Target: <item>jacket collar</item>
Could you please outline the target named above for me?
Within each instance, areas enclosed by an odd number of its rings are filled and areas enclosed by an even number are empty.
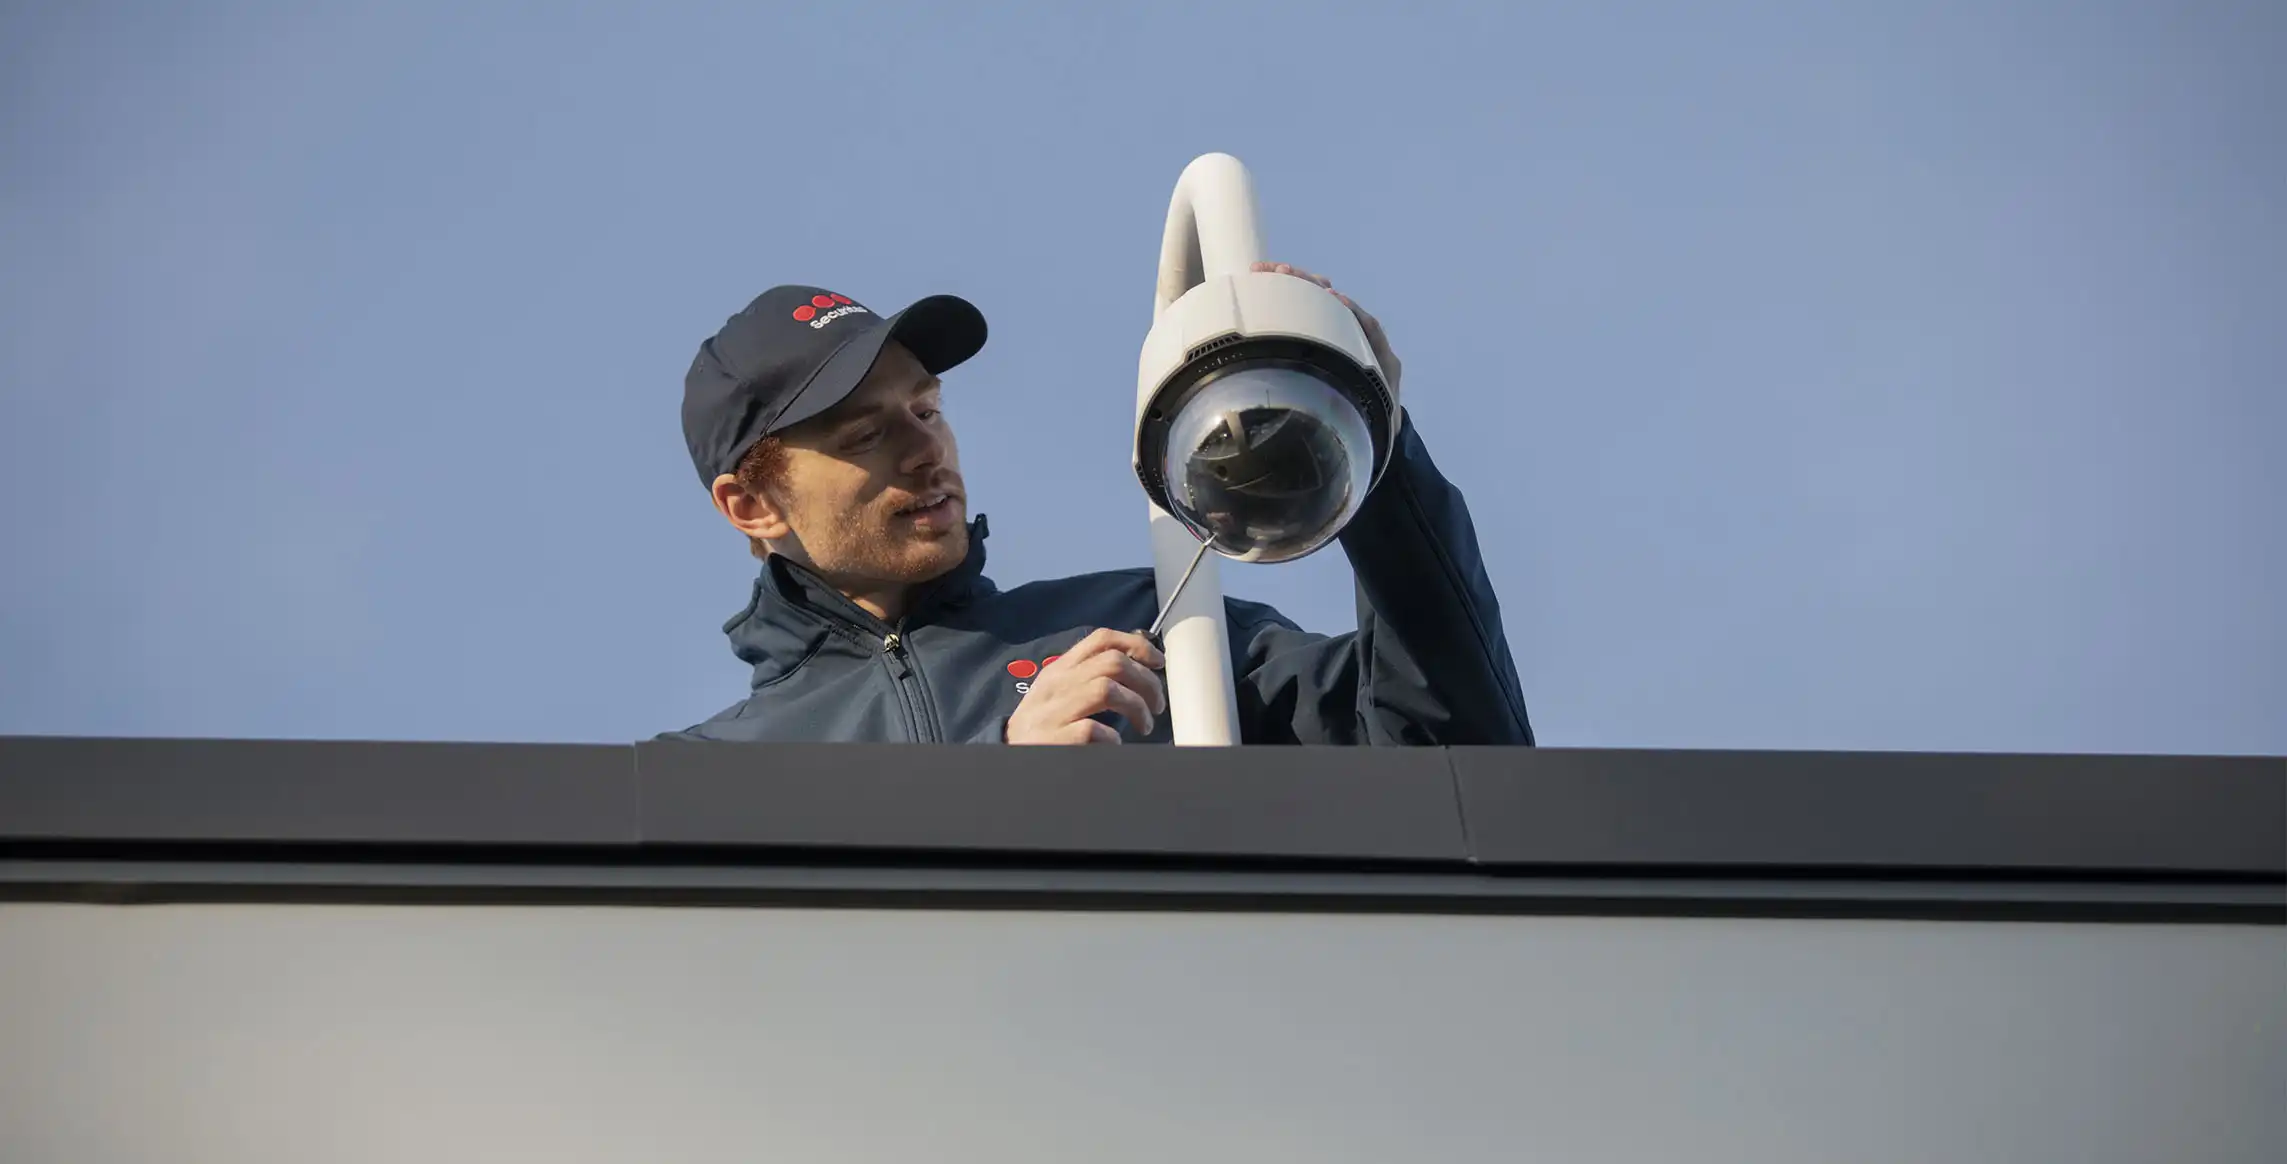
[[[757,687],[790,669],[816,650],[822,636],[838,631],[879,637],[887,632],[925,624],[997,591],[995,586],[983,573],[989,529],[986,517],[981,513],[971,520],[969,553],[957,567],[922,586],[906,614],[896,627],[888,626],[801,565],[773,555],[763,561],[748,605],[722,626],[737,656],[755,667]]]

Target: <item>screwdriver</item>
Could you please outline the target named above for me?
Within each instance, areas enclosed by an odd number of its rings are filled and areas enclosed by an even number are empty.
[[[1202,541],[1192,560],[1149,629],[1144,635],[1156,647],[1162,647],[1160,635],[1166,620],[1209,548],[1209,542]]]

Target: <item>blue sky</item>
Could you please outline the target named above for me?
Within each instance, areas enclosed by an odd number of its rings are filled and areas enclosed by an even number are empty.
[[[1437,460],[1471,499],[1541,740],[1560,746],[2287,753],[2287,137],[2277,132],[2287,7],[2269,3],[914,4],[18,3],[0,13],[0,732],[73,734],[626,741],[702,719],[745,691],[718,626],[742,604],[754,565],[702,495],[678,435],[679,379],[696,343],[769,283],[822,282],[880,306],[943,290],[973,297],[993,323],[989,349],[949,382],[974,507],[992,516],[991,573],[1003,583],[1145,562],[1145,525],[1125,446],[1166,196],[1192,156],[1226,149],[1254,171],[1272,257],[1322,271],[1383,318],[1405,363],[1407,402]],[[1290,566],[1225,568],[1226,587],[1330,632],[1352,618],[1346,563],[1332,552]]]

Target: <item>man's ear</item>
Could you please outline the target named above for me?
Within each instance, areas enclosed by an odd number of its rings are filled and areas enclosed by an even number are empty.
[[[711,493],[714,506],[732,526],[748,537],[774,543],[793,533],[783,508],[767,496],[749,492],[733,474],[721,474],[712,482]]]

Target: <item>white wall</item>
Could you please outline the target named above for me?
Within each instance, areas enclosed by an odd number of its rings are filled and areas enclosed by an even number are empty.
[[[2287,932],[2272,928],[1851,922],[529,908],[123,907],[0,905],[0,1159],[12,1164],[317,1164],[321,1162],[1072,1161],[1738,1161],[1744,1164],[2009,1161],[2137,1164],[2287,1160]]]

